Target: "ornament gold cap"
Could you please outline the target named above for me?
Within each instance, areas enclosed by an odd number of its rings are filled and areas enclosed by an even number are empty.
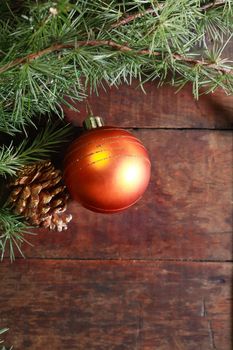
[[[103,127],[104,125],[104,121],[101,117],[90,115],[92,116],[89,116],[85,119],[83,123],[83,127],[87,130],[95,129],[96,128]]]

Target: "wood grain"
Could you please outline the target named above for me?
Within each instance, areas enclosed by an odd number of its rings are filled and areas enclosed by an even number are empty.
[[[179,130],[174,131],[154,130],[134,130],[134,134],[142,140],[149,151],[152,163],[152,177],[149,187],[144,196],[137,204],[127,211],[118,214],[110,215],[92,213],[73,202],[70,206],[70,210],[74,218],[66,232],[56,233],[40,230],[38,235],[30,239],[35,247],[25,247],[27,257],[106,259],[104,258],[134,259],[138,258],[147,259],[191,259],[214,260],[232,260],[232,206],[233,178],[232,173],[233,155],[232,132]]]
[[[133,132],[142,140],[150,152],[152,163],[152,177],[149,187],[141,201],[129,210],[115,215],[102,215],[93,213],[72,202],[70,208],[74,218],[68,232],[56,233],[40,230],[37,236],[31,238],[34,247],[24,246],[28,260],[17,259],[12,266],[7,260],[0,264],[0,327],[10,327],[5,344],[14,345],[14,350],[61,350],[225,350],[232,350],[232,253],[233,135],[231,130],[188,130],[192,129],[233,129],[233,96],[227,96],[220,89],[214,94],[200,97],[199,101],[194,100],[189,85],[177,94],[172,86],[156,87],[156,82],[145,83],[146,95],[138,87],[138,82],[134,80],[132,86],[122,85],[119,89],[113,88],[100,92],[99,97],[92,95],[89,100],[94,113],[103,116],[107,123],[127,128],[136,128]],[[86,115],[86,108],[84,103],[78,105],[80,114],[65,110],[68,119],[79,127]]]
[[[114,87],[99,90],[98,96],[93,93],[88,99],[95,115],[102,116],[108,125],[115,125],[128,128],[134,127],[143,128],[192,128],[229,129],[233,129],[233,96],[227,96],[221,88],[215,94],[201,95],[198,101],[193,98],[191,85],[186,85],[178,94],[176,88],[169,85],[164,85],[158,88],[157,86],[158,82],[149,82],[144,85],[145,94],[139,86],[138,80],[133,80],[131,87],[123,83],[118,89]],[[81,126],[82,122],[86,116],[86,101],[76,105],[80,112],[75,112],[64,106],[65,113],[68,120],[73,122],[76,126]]]
[[[12,266],[6,262],[1,265],[0,275],[1,283],[0,290],[1,306],[0,321],[2,326],[10,327],[8,338],[17,350],[25,349],[42,350],[68,349],[73,350],[122,350],[131,349],[150,350],[154,349],[165,350],[213,350],[230,350],[232,345],[230,311],[232,299],[231,288],[231,265],[226,263],[203,263],[153,262],[79,261],[20,260]]]

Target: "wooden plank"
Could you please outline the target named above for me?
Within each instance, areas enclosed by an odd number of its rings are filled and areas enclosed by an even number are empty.
[[[13,265],[6,262],[1,265],[0,274],[1,283],[0,290],[0,326],[11,328],[7,340],[8,344],[13,344],[15,349],[52,350],[56,349],[95,350],[122,350],[131,349],[149,350],[153,349],[166,350],[182,350],[231,349],[231,304],[232,300],[231,285],[232,264],[226,263],[195,263],[128,261],[61,261],[41,260],[19,261]]]
[[[169,85],[164,85],[161,87],[157,88],[158,82],[149,82],[144,85],[145,94],[138,85],[138,81],[134,80],[131,86],[123,84],[118,88],[106,88],[106,92],[100,88],[99,95],[93,94],[88,97],[89,102],[92,107],[94,114],[102,116],[109,125],[115,125],[123,127],[160,128],[188,128],[233,129],[233,96],[227,96],[224,91],[219,89],[216,93],[200,96],[198,101],[193,98],[191,85],[187,85],[179,93],[175,93],[177,89]],[[72,121],[75,125],[80,126],[86,115],[86,102],[76,104],[81,113],[75,112],[65,107],[64,108],[68,120]]]
[[[177,259],[232,260],[232,174],[233,157],[232,146],[232,133],[215,131],[189,131],[139,130],[134,132],[144,143],[148,149],[152,160],[152,177],[149,187],[141,201],[130,209],[124,212],[112,215],[96,214],[82,208],[77,203],[71,203],[70,208],[74,218],[68,231],[60,233],[53,233],[41,230],[39,234],[31,239],[35,247],[25,247],[27,256],[33,257],[99,258],[120,258],[165,259],[170,258]]]

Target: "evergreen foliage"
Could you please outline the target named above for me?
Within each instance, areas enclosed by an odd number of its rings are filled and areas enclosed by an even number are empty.
[[[7,177],[15,176],[20,169],[24,166],[50,157],[51,153],[56,151],[58,147],[60,149],[63,142],[68,141],[73,129],[68,124],[59,128],[57,124],[53,124],[49,123],[42,132],[39,133],[32,142],[28,141],[27,139],[19,144],[18,146],[14,146],[13,142],[8,146],[3,145],[0,149],[0,175]],[[5,254],[8,253],[11,261],[15,260],[15,249],[24,257],[21,246],[24,242],[29,243],[25,237],[25,235],[33,234],[29,230],[31,229],[24,220],[24,219],[19,216],[12,213],[6,201],[0,209],[0,259],[3,260]]]
[[[233,27],[233,11],[232,0],[203,1],[199,0],[157,1],[152,0],[118,1],[114,0],[76,1],[61,0],[55,1],[21,1],[16,14],[11,7],[14,2],[5,0],[5,11],[1,13],[0,30],[0,130],[11,133],[24,128],[40,114],[55,112],[62,117],[61,103],[67,103],[63,96],[68,95],[71,99],[80,100],[84,98],[87,84],[96,89],[103,84],[117,85],[124,81],[129,83],[134,76],[142,80],[160,78],[162,83],[167,77],[175,85],[182,86],[191,80],[193,84],[193,92],[196,97],[203,86],[208,93],[220,86],[228,93],[233,93],[233,76],[231,62],[224,58],[224,48],[223,39],[230,38]],[[218,43],[213,47],[211,41]]]
[[[13,177],[21,166],[48,156],[65,137],[64,129],[57,132],[49,127],[31,143],[26,140],[16,147],[13,142],[13,138],[16,133],[27,133],[28,126],[36,124],[41,117],[56,114],[59,118],[63,117],[62,104],[68,104],[68,100],[79,101],[86,97],[87,87],[97,91],[99,87],[117,85],[123,82],[130,83],[133,78],[138,78],[141,84],[148,80],[159,79],[160,83],[167,81],[180,88],[190,81],[193,86],[193,93],[196,99],[201,92],[209,93],[219,87],[229,94],[233,94],[233,62],[224,56],[224,50],[231,40],[233,25],[233,0],[120,0],[97,0],[93,1],[83,0],[74,1],[70,0],[45,1],[39,0],[0,0],[0,131],[11,136],[12,142],[0,148],[0,175]],[[14,247],[21,251],[20,245],[25,239],[26,224],[18,217],[11,214],[10,208],[4,207],[0,211],[0,253],[3,258],[7,244],[10,249],[10,257],[14,260]]]
[[[8,331],[8,329],[6,328],[2,328],[4,329],[0,329],[0,335]],[[13,348],[13,347],[6,349],[5,345],[4,347],[3,345],[0,349],[3,350],[12,350]],[[0,338],[0,344],[4,343],[3,342]]]

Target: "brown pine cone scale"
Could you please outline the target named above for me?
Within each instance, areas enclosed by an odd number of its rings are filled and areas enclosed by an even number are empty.
[[[19,171],[15,180],[8,185],[11,191],[8,201],[16,214],[23,215],[31,225],[43,227],[53,230],[61,231],[67,229],[67,224],[71,221],[72,217],[71,215],[66,213],[69,196],[65,185],[63,184],[61,170],[55,169],[50,161],[44,161],[24,167],[21,171]]]

